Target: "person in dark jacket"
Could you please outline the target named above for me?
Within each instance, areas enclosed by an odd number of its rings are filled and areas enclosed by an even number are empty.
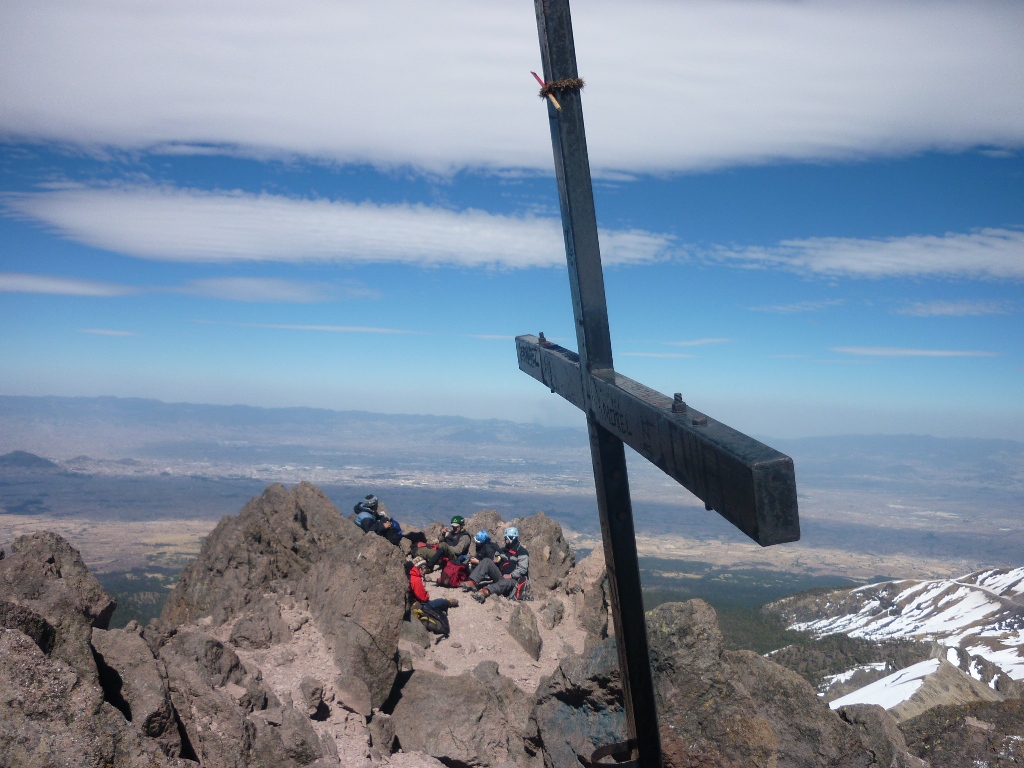
[[[510,527],[504,531],[504,546],[493,560],[483,560],[469,576],[474,586],[485,580],[493,582],[481,587],[473,594],[473,598],[482,604],[490,594],[494,594],[506,596],[514,592],[519,584],[527,580],[529,571],[529,552],[520,542],[518,528]]]
[[[451,561],[457,561],[460,556],[468,555],[471,542],[471,537],[465,529],[465,519],[461,516],[457,515],[452,517],[450,526],[441,528],[441,537],[434,551],[426,561],[427,574],[432,571],[441,557],[446,557]]]
[[[369,494],[361,501],[355,504],[353,521],[366,532],[372,532],[383,537],[396,546],[400,545],[402,537],[402,530],[400,525],[388,515],[386,509],[380,507],[379,501],[375,495]]]
[[[475,546],[475,551],[473,556],[468,559],[467,564],[471,574],[476,571],[482,561],[494,561],[495,556],[499,554],[499,549],[486,530],[481,530],[474,536]],[[463,591],[470,591],[477,586],[476,582],[471,579],[467,579],[462,585]],[[481,570],[478,575],[482,575],[485,572]]]

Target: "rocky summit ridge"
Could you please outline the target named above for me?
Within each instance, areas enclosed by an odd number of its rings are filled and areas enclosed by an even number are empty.
[[[217,525],[169,598],[159,621],[109,629],[114,604],[67,541],[46,531],[18,538],[0,564],[0,764],[6,768],[86,766],[90,768],[276,768],[362,766],[481,768],[574,768],[596,748],[625,737],[614,640],[609,634],[606,574],[599,555],[575,561],[558,525],[541,513],[514,521],[530,554],[535,598],[529,603],[464,601],[450,612],[453,633],[444,640],[405,620],[405,551],[349,522],[312,484],[274,485]],[[910,752],[895,719],[879,706],[857,705],[833,711],[800,675],[752,652],[725,650],[713,609],[699,600],[661,605],[649,614],[650,641],[667,767],[710,766],[895,768],[927,765]],[[475,514],[466,525],[498,532],[505,523],[494,511]],[[440,586],[428,584],[433,596],[446,596]]]

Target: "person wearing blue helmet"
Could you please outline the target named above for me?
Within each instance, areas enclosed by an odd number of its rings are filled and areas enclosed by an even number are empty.
[[[468,564],[471,570],[475,570],[482,562],[487,561],[493,562],[494,558],[500,551],[486,530],[481,530],[474,536],[475,548],[474,555],[468,559]],[[464,591],[470,591],[476,586],[476,582],[471,579],[469,579],[462,584]]]
[[[470,573],[471,590],[486,579],[486,585],[478,588],[473,595],[474,599],[481,603],[491,594],[507,596],[516,592],[518,586],[527,581],[529,570],[529,552],[520,542],[518,529],[512,525],[504,530],[504,547],[490,560],[484,560]]]

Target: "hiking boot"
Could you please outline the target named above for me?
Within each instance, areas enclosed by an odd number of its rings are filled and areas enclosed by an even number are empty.
[[[479,590],[475,583],[471,580],[465,580],[461,586],[463,591],[467,592]]]
[[[488,593],[485,591],[479,592],[473,592],[471,596],[473,599],[482,604],[485,603],[486,597]]]
[[[448,600],[449,608],[455,608],[459,606],[459,602],[458,599],[450,599]]]

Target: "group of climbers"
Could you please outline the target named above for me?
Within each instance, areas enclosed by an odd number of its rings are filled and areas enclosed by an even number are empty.
[[[437,582],[444,586],[462,586],[477,602],[484,603],[491,594],[522,600],[528,597],[529,553],[520,540],[518,528],[511,526],[503,532],[503,546],[499,547],[486,530],[480,530],[472,537],[466,529],[464,517],[457,515],[451,518],[450,525],[442,527],[436,544],[430,548],[421,534],[412,540],[413,549],[405,564],[414,612],[441,617],[447,635],[447,610],[458,606],[458,599],[439,598],[431,599],[424,585],[424,576],[436,569],[443,560],[450,564],[446,569],[459,573],[461,578],[449,579],[446,572]],[[401,544],[403,535],[401,527],[381,506],[376,496],[370,494],[356,504],[352,518],[364,531],[378,534],[397,546]]]

